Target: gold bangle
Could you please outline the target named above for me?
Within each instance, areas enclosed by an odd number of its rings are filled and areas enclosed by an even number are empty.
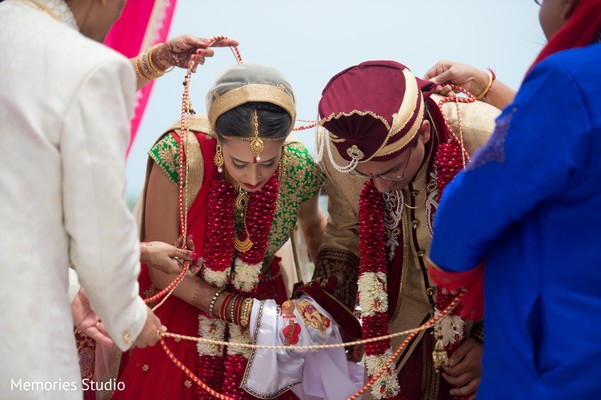
[[[244,303],[240,318],[240,325],[243,327],[247,327],[249,323],[250,317],[251,312],[254,301],[254,299],[249,297],[244,300]]]
[[[142,72],[140,65],[140,59],[141,55],[139,55],[135,57],[134,62],[134,68],[137,75],[147,80],[151,80]]]
[[[490,71],[488,71],[489,80],[488,80],[487,84],[484,89],[479,95],[475,96],[476,100],[480,100],[484,99],[490,90],[491,87],[493,83],[494,79],[493,73]]]
[[[162,45],[163,44],[157,44],[148,50],[147,56],[150,69],[152,70],[154,74],[157,78],[165,74],[165,70],[162,70],[157,67],[154,63],[152,59],[152,54],[158,47]]]
[[[135,60],[138,60],[138,64],[140,75],[147,80],[153,80],[163,75],[164,73],[158,70],[152,65],[150,63],[150,49],[148,52],[144,52],[137,56]]]
[[[143,65],[147,74],[153,79],[155,79],[163,75],[162,74],[162,73],[154,68],[151,64],[150,57],[149,58],[150,53],[146,52],[142,60],[143,60]]]
[[[149,69],[146,54],[145,52],[136,57],[137,72],[138,72],[141,77],[149,81],[155,79],[155,78],[152,73]]]

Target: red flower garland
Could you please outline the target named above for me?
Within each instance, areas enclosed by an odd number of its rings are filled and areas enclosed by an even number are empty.
[[[236,191],[231,183],[220,180],[215,180],[212,185],[207,202],[208,216],[206,233],[207,237],[204,259],[206,268],[216,271],[222,272],[231,267],[234,260],[234,236],[236,232],[234,224],[234,215]],[[263,262],[275,213],[279,188],[278,172],[277,171],[259,191],[251,193],[245,216],[247,232],[253,245],[247,252],[241,252],[236,256],[246,264],[255,265]],[[248,399],[253,398],[240,388],[248,360],[241,354],[225,354],[221,356],[211,356],[207,355],[199,356],[198,363],[198,376],[213,389],[220,391],[227,396],[238,399]],[[197,393],[199,399],[204,400],[213,397],[200,388]],[[228,286],[228,290],[241,294],[253,295],[256,288],[249,292],[244,292]],[[211,317],[208,313],[200,311],[204,316]]]
[[[233,209],[235,202],[235,191],[232,185],[226,182],[219,180],[215,180],[208,197],[207,205],[208,211],[207,230],[207,239],[205,248],[204,263],[212,270],[223,271],[230,267],[233,259],[234,249],[234,234],[235,234]]]
[[[435,156],[435,160],[437,171],[439,199],[441,199],[443,191],[446,186],[464,167],[462,157],[462,149],[457,140],[453,140],[449,143],[443,143],[439,145]]]
[[[264,259],[273,220],[275,213],[279,187],[278,173],[276,172],[264,186],[259,191],[251,193],[246,212],[246,224],[249,237],[253,245],[248,251],[239,253],[238,258],[247,264],[254,265],[262,263]],[[223,386],[223,393],[228,396],[238,399],[249,399],[253,397],[241,389],[242,380],[248,361],[245,357],[239,354],[226,354],[225,363],[225,372]],[[244,292],[240,290],[235,291],[241,294],[252,295],[256,295],[256,286],[251,292]]]
[[[439,203],[442,198],[443,192],[447,185],[464,167],[463,160],[463,149],[459,142],[455,139],[448,143],[444,143],[440,144],[436,153],[435,158],[437,173],[437,186],[439,194]],[[437,287],[436,309],[440,311],[445,309],[451,302],[455,296],[450,294],[442,294],[442,288]],[[445,346],[445,351],[450,355],[463,343],[463,338],[456,334],[454,343],[450,343]],[[462,308],[461,303],[449,313],[448,317],[460,316]],[[470,397],[454,397],[459,400],[466,400]]]
[[[223,356],[209,356],[208,355],[199,357],[198,368],[197,374],[202,382],[203,382],[212,389],[218,391],[222,386],[224,379],[224,363]],[[199,386],[197,388],[197,399],[202,400],[211,400],[215,398]]]
[[[362,308],[362,331],[364,339],[388,335],[388,316],[387,283],[385,277],[387,273],[387,267],[384,219],[384,204],[382,196],[371,181],[367,181],[361,193],[359,204],[359,254],[360,258],[359,269],[359,301]],[[386,360],[392,355],[390,340],[382,340],[364,344],[366,355],[365,364],[369,378],[384,365]],[[392,368],[389,367],[374,385],[371,393],[377,398],[388,398],[403,399],[397,379]]]
[[[250,395],[241,388],[241,383],[248,361],[245,357],[240,354],[231,355],[227,353],[225,363],[225,368],[223,386],[223,394],[234,399],[253,399]]]
[[[366,273],[375,273],[379,272],[387,274],[387,266],[384,221],[384,205],[382,196],[375,187],[372,181],[367,181],[362,191],[359,204],[359,254],[360,258],[359,271],[359,276]],[[435,156],[435,160],[437,172],[437,186],[440,196],[447,185],[463,167],[463,148],[455,138],[448,143],[443,143],[438,146]],[[362,320],[362,330],[364,339],[388,335],[388,317],[386,312],[376,312],[372,315],[364,316]],[[365,344],[365,351],[367,356],[382,356],[390,347],[390,340],[384,340],[376,342]],[[437,291],[436,310],[444,310],[455,297],[451,295],[443,295],[440,289]],[[450,354],[462,344],[461,338],[457,334],[455,342],[445,346],[445,350]],[[461,307],[457,307],[451,312],[451,316],[460,315]],[[403,398],[401,392],[394,398]]]
[[[208,215],[206,232],[207,236],[204,258],[205,265],[212,270],[223,271],[232,265],[234,250],[234,215],[232,211],[235,203],[235,191],[232,185],[220,180],[214,180],[207,200]],[[197,373],[200,379],[213,389],[218,391],[222,388],[224,377],[224,356],[216,356],[204,355],[198,357],[198,364]],[[211,395],[198,386],[197,397],[201,400],[208,400],[213,399]],[[208,318],[213,317],[206,312],[198,311]]]
[[[387,273],[387,265],[385,245],[384,214],[384,207],[381,194],[377,190],[372,181],[368,181],[364,186],[360,196],[359,209],[359,254],[360,258],[359,275],[369,272],[378,272]],[[386,312],[377,312],[372,316],[366,316],[362,318],[362,330],[364,339],[388,335],[388,318]],[[390,346],[390,339],[364,344],[366,355],[382,355]]]

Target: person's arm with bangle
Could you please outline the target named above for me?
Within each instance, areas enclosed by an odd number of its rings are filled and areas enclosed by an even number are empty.
[[[139,90],[151,81],[160,77],[176,66],[185,69],[187,68],[191,56],[197,52],[201,48],[203,53],[198,56],[195,67],[199,64],[204,64],[205,58],[214,56],[214,50],[210,47],[219,47],[238,46],[238,41],[227,39],[220,39],[211,44],[209,39],[200,38],[189,35],[182,35],[173,38],[164,43],[160,43],[155,45],[149,49],[143,51],[137,56],[130,60],[132,63],[136,72],[137,80],[137,89]]]
[[[447,95],[453,92],[450,85],[454,85],[459,86],[468,91],[475,96],[477,100],[483,101],[499,109],[503,109],[513,101],[516,91],[498,80],[494,72],[491,68],[484,70],[479,69],[470,65],[444,60],[440,60],[425,74],[424,79],[429,80],[441,86],[440,93]]]

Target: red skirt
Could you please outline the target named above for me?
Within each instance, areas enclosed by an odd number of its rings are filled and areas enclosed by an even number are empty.
[[[171,361],[161,346],[157,344],[156,346],[139,349],[134,349],[122,354],[119,372],[118,381],[123,383],[122,390],[116,390],[113,395],[113,399],[143,399],[147,400],[160,399],[196,399],[198,393],[205,392],[197,385],[177,366]],[[154,312],[170,332],[189,336],[198,337],[198,310],[194,307],[174,296],[171,296]],[[275,258],[271,265],[271,277],[261,281],[258,289],[259,293],[257,297],[275,299],[280,303],[286,300],[286,292],[283,278],[280,272],[279,259]],[[184,340],[177,341],[172,338],[165,338],[165,342],[175,357],[179,360],[191,371],[198,374],[198,353],[196,347],[196,342]],[[144,288],[152,288],[147,270],[144,266],[140,275],[140,285],[141,295],[145,298],[152,294]],[[289,392],[278,399],[296,399],[293,393]],[[222,388],[212,388],[220,393]],[[248,399],[255,399],[249,395]]]

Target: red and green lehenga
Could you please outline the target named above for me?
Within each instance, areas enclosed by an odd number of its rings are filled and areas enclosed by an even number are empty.
[[[284,152],[279,170],[272,179],[278,179],[275,213],[271,224],[259,281],[251,296],[260,299],[275,299],[281,304],[286,298],[286,289],[275,252],[287,241],[296,223],[300,204],[317,194],[323,181],[323,175],[301,143],[289,143],[284,146]],[[125,384],[125,391],[115,391],[113,398],[118,399],[142,398],[147,399],[199,399],[211,397],[201,389],[171,361],[159,345],[148,348],[131,350],[121,355],[118,380]],[[207,205],[215,180],[221,179],[213,162],[216,145],[215,139],[199,131],[194,131],[188,141],[188,165],[190,176],[188,180],[188,233],[193,236],[197,253],[207,259],[206,249],[208,240],[206,228],[209,218]],[[198,346],[196,342],[166,338],[167,345],[178,359],[218,392],[222,393],[224,375],[228,375],[229,383],[244,371],[232,371],[230,359],[245,360],[237,355],[226,356],[227,349],[205,344]],[[171,333],[199,337],[199,321],[206,320],[206,314],[172,295],[155,312]],[[179,153],[179,140],[176,132],[170,132],[157,142],[149,153],[152,161],[158,164],[174,184],[178,184]],[[147,298],[158,292],[150,280],[147,268],[143,265],[139,280],[141,297]],[[236,397],[252,399],[250,395],[236,391]],[[292,394],[284,394],[280,399],[294,398]],[[227,326],[223,335],[229,340]]]

